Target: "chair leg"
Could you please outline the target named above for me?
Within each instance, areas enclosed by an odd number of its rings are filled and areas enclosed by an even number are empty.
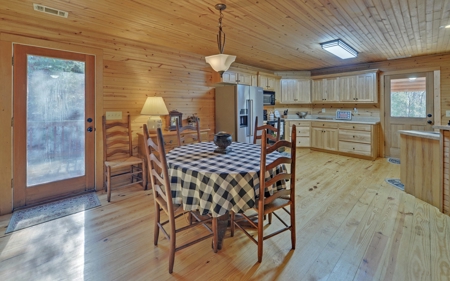
[[[263,241],[264,243],[263,230],[264,224],[262,220],[263,216],[263,212],[260,208],[258,218],[258,240],[257,238],[258,246],[258,262],[261,263],[263,254]]]
[[[294,204],[291,204],[290,210],[291,228],[291,239],[292,249],[295,249],[296,245],[296,230],[295,213],[295,208]]]
[[[271,224],[272,222],[272,213],[269,213],[268,216],[268,223]]]
[[[131,165],[130,169],[131,167],[131,183],[135,182],[134,181],[134,173],[133,175],[134,171],[134,165]]]
[[[213,249],[214,253],[217,253],[218,249],[218,221],[217,217],[213,217],[212,221],[213,235]]]
[[[107,201],[110,202],[111,198],[111,167],[108,166],[107,169]]]
[[[232,211],[231,210],[230,226],[231,237],[234,237],[235,225],[234,223],[235,219],[235,213]]]
[[[174,218],[169,218],[170,232],[170,236],[169,259],[169,273],[171,274],[173,271],[175,255],[176,247],[176,238],[175,225]]]
[[[154,230],[154,245],[156,245],[158,244],[159,234],[160,229],[158,224],[160,223],[160,208],[159,204],[155,202],[155,213]]]
[[[141,164],[142,170],[141,168],[142,174],[142,183],[145,191],[146,190],[148,189],[147,184],[147,178],[146,167],[144,163]]]

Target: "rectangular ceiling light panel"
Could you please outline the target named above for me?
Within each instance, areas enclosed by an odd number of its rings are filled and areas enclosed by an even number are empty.
[[[337,40],[327,41],[329,42],[320,43],[321,47],[325,50],[337,56],[342,59],[345,59],[357,57],[358,53],[356,50],[355,50],[350,46],[341,40],[339,39],[335,39]]]
[[[66,18],[68,17],[68,12],[45,6],[38,4],[33,4],[34,10],[36,11],[43,12],[49,14]]]

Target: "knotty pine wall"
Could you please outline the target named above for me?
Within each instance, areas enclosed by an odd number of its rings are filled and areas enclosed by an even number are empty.
[[[146,122],[148,116],[141,116],[140,112],[147,96],[162,96],[165,100],[168,110],[177,110],[183,113],[183,120],[189,115],[195,114],[200,117],[201,128],[210,128],[210,140],[214,132],[214,88],[211,84],[212,70],[201,55],[194,54],[118,38],[112,38],[101,33],[86,32],[61,25],[56,26],[45,20],[34,21],[30,19],[16,17],[4,16],[0,28],[0,33],[36,38],[49,42],[62,43],[78,46],[90,47],[103,50],[103,90],[96,92],[96,99],[103,104],[103,109],[96,115],[102,115],[107,111],[122,111],[123,117],[130,113],[132,120],[132,128],[134,132],[142,132],[142,124]],[[11,157],[12,152],[10,119],[12,112],[11,108],[12,94],[1,90],[1,102],[0,108],[2,120],[8,120],[0,125],[3,132],[0,152],[2,159],[0,166],[0,214],[10,213],[12,209],[12,197],[11,178],[12,174]],[[3,60],[0,66],[0,74],[11,67],[10,46],[3,44]],[[133,132],[133,144],[136,148],[138,141],[137,135]],[[101,131],[101,123],[97,117],[96,129]],[[97,166],[96,172],[101,178],[102,173]],[[97,159],[97,164],[102,165],[104,159]],[[98,141],[102,143],[102,139],[97,137]]]

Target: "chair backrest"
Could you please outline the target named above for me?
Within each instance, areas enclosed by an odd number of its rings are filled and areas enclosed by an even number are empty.
[[[269,140],[273,142],[276,142],[280,140],[280,126],[281,122],[280,118],[278,118],[277,123],[277,127],[275,128],[274,126],[266,124],[267,125],[258,126],[258,117],[257,115],[255,119],[254,134],[254,144],[256,144],[258,139],[261,139],[261,143],[263,143],[263,139],[266,144],[269,144]],[[272,131],[272,132],[277,135],[270,134],[266,134],[264,138],[262,134],[263,131],[267,132],[268,130]]]
[[[174,211],[170,186],[170,180],[169,180],[164,142],[161,129],[157,128],[156,136],[157,142],[155,143],[149,136],[147,126],[145,123],[143,126],[143,136],[145,145],[145,154],[151,186],[153,190],[154,200],[160,203],[160,204],[169,217],[173,217]]]
[[[132,156],[132,141],[131,126],[130,115],[128,115],[125,122],[121,121],[113,121],[107,122],[106,116],[102,116],[103,142],[103,160],[122,158]]]
[[[278,197],[283,197],[290,194],[290,200],[295,201],[295,179],[296,157],[296,126],[292,125],[291,141],[284,140],[280,140],[269,147],[265,142],[262,142],[261,147],[260,181],[259,203],[261,208],[266,204],[270,203]],[[279,180],[289,180],[290,185],[290,189],[279,191],[267,198],[264,198],[266,187],[276,184]],[[290,150],[290,156],[282,156],[267,165],[267,155],[271,153],[278,153],[277,150],[282,147],[284,147]],[[271,170],[282,164],[290,164],[290,169],[276,174],[275,176],[267,180],[265,179],[265,172]],[[267,133],[263,130],[263,139]]]
[[[186,139],[191,138],[196,141],[201,142],[200,132],[200,128],[199,119],[197,118],[196,122],[196,126],[190,125],[188,125],[180,127],[179,126],[178,122],[177,121],[176,127],[178,140],[178,144],[179,146],[184,145]]]

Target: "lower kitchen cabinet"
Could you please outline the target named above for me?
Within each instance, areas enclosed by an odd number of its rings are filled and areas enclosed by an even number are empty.
[[[336,123],[318,122],[311,122],[311,147],[321,149],[332,151],[338,151],[338,131]]]
[[[310,126],[311,122],[309,121],[287,121],[285,127],[285,131],[287,135],[287,139],[291,140],[291,136],[292,126],[295,125],[296,127],[296,147],[310,147]]]
[[[378,155],[378,126],[376,125],[363,124],[347,123],[339,124],[339,151],[345,153],[358,155],[365,156],[371,159],[375,159]]]

